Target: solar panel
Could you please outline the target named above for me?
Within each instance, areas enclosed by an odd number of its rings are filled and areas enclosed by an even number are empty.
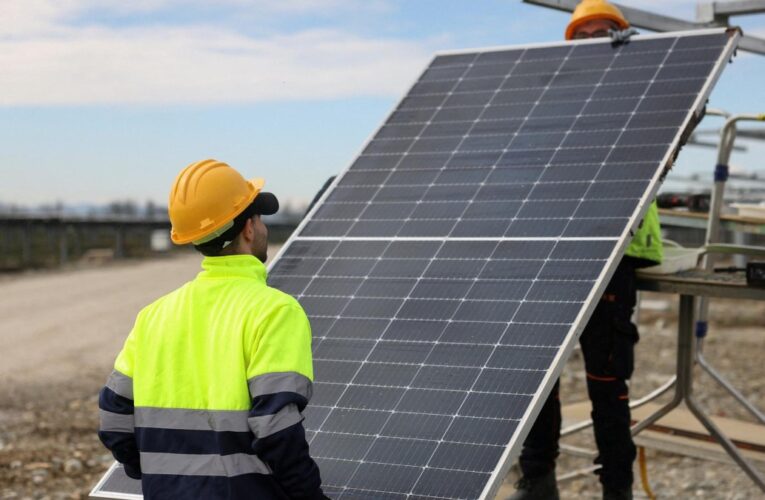
[[[500,484],[651,199],[692,121],[699,118],[709,92],[735,47],[739,32],[719,29],[638,37],[623,46],[595,40],[438,54],[348,168],[334,183],[287,243],[269,271],[270,284],[297,297],[311,319],[314,336],[315,394],[305,413],[305,427],[329,497],[342,499],[491,498]]]
[[[101,498],[106,498],[118,500],[136,500],[142,498],[142,494],[141,481],[130,478],[125,474],[124,469],[121,465],[115,462],[109,468],[90,493],[90,497]]]

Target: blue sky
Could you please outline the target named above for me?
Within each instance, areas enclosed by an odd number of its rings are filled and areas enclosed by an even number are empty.
[[[58,201],[70,204],[129,199],[164,203],[174,176],[187,163],[210,156],[228,162],[248,176],[265,176],[268,188],[287,201],[309,199],[327,177],[345,168],[436,51],[560,40],[569,15],[508,0],[291,0],[269,1],[134,0],[127,2],[104,0],[2,0],[0,10],[0,106],[0,202],[33,205]],[[734,112],[765,112],[765,57],[743,54],[730,66],[713,94],[710,105]],[[712,171],[715,151],[688,147],[682,153],[676,172]],[[689,19],[694,17],[695,2],[646,0],[623,3]],[[734,155],[733,165],[750,170],[761,168],[765,146],[753,144],[748,153]],[[765,36],[765,15],[740,19],[746,32]],[[707,120],[701,127],[719,126],[720,121]]]

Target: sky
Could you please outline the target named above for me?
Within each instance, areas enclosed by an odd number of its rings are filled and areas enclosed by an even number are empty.
[[[61,202],[67,205],[128,200],[165,204],[173,177],[188,163],[210,157],[227,162],[248,177],[265,177],[268,188],[288,204],[309,200],[328,177],[345,169],[437,51],[560,41],[570,15],[509,0],[130,0],[4,0],[0,1],[0,137],[0,203],[31,206]],[[732,112],[765,112],[765,57],[741,53],[726,70],[711,97],[710,105]],[[674,171],[680,176],[698,172],[711,173],[715,162],[715,150],[686,146]],[[681,0],[622,0],[623,4],[693,20],[696,2]],[[764,169],[765,144],[748,143],[748,152],[734,154],[732,165],[748,171]],[[734,19],[747,33],[765,36],[765,14]],[[719,127],[721,119],[706,119],[699,129]]]

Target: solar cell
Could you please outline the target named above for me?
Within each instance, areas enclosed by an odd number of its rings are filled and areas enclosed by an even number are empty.
[[[315,371],[314,396],[305,413],[305,427],[329,497],[343,499],[492,498],[629,239],[658,186],[663,170],[669,167],[683,133],[700,114],[709,92],[733,51],[738,34],[720,29],[639,37],[620,47],[600,40],[438,55],[288,242],[268,272],[270,284],[296,296],[308,314],[313,326]]]

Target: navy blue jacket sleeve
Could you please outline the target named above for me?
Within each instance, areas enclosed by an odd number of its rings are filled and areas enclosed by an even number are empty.
[[[270,467],[275,478],[290,498],[300,500],[322,500],[327,499],[321,488],[321,480],[318,466],[310,455],[302,420],[264,436],[256,435],[252,447],[261,460]],[[306,398],[299,394],[291,392],[280,392],[260,396],[253,398],[253,406],[250,414],[251,418],[271,416],[302,410],[307,402]]]
[[[115,459],[123,465],[126,473],[130,478],[141,479],[140,458],[134,432],[134,404],[132,400],[118,394],[107,386],[102,389],[99,395],[100,425],[98,435],[103,444],[111,451]]]

